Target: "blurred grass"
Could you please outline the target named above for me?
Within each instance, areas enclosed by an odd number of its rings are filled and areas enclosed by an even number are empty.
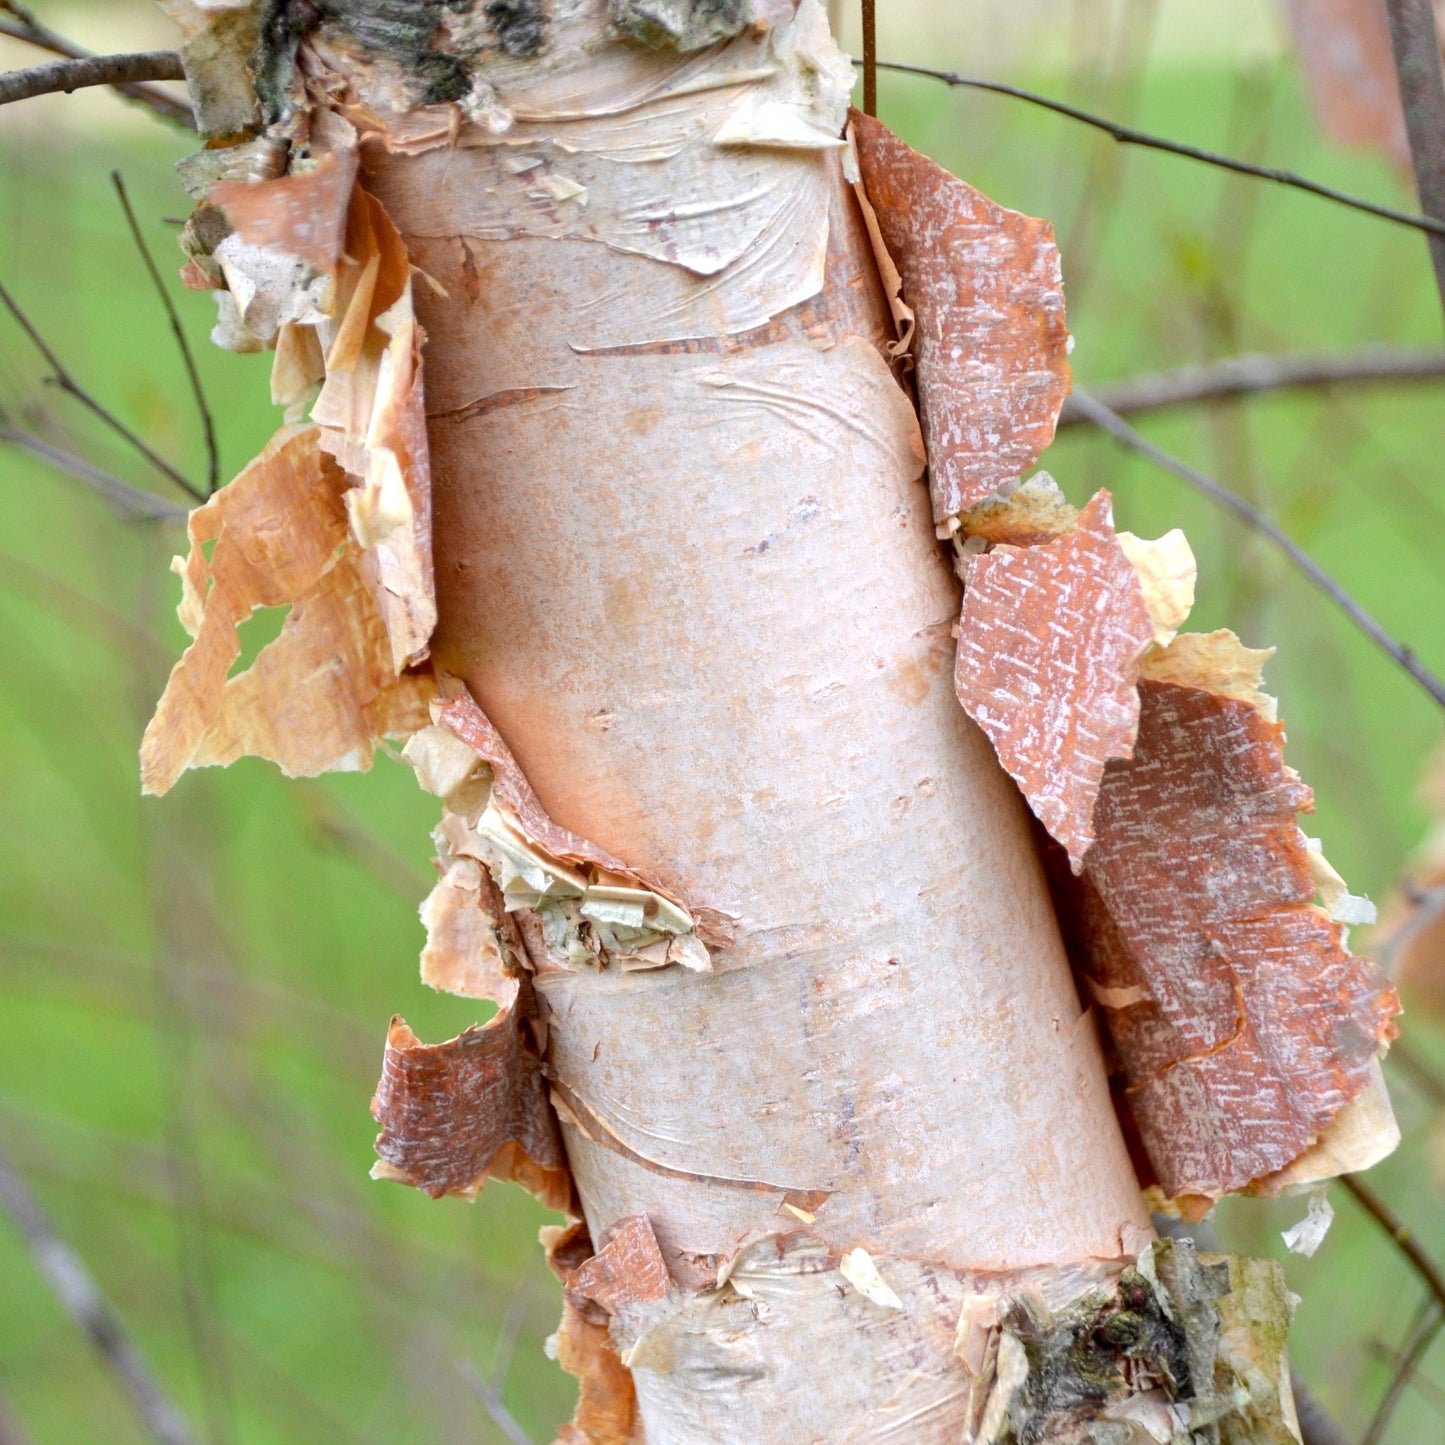
[[[371,775],[290,784],[259,762],[188,776],[165,801],[139,798],[134,748],[167,669],[183,647],[167,565],[179,529],[126,524],[79,487],[8,451],[0,459],[0,780],[7,824],[0,832],[0,1138],[123,1313],[165,1385],[210,1440],[254,1442],[500,1440],[455,1367],[463,1359],[485,1377],[509,1302],[529,1288],[505,1400],[538,1441],[570,1410],[571,1385],[541,1354],[558,1309],[532,1238],[545,1215],[520,1191],[491,1187],[473,1207],[367,1181],[374,1126],[366,1110],[393,1010],[433,1040],[474,1022],[473,1006],[422,989],[415,968],[434,810],[405,770],[383,757]],[[1239,350],[1440,340],[1440,318],[1421,237],[1319,201],[1137,151],[1005,100],[883,76],[880,113],[906,137],[1005,204],[1057,219],[1081,386]],[[1074,501],[1109,486],[1120,525],[1149,536],[1183,524],[1202,564],[1195,627],[1235,626],[1249,645],[1280,645],[1267,677],[1290,731],[1290,759],[1317,788],[1316,829],[1356,890],[1383,897],[1424,824],[1412,787],[1441,722],[1429,700],[1257,541],[1109,441],[1075,428],[1044,459]],[[1266,505],[1383,622],[1445,671],[1441,387],[1269,399],[1146,421],[1148,435]],[[193,476],[203,462],[184,379],[106,179],[120,165],[164,269],[172,254],[163,217],[186,211],[170,169],[186,138],[125,123],[53,141],[1,114],[0,272],[76,373]],[[1145,65],[1141,74],[1012,77],[1178,138],[1258,156],[1397,204],[1410,202],[1384,163],[1331,150],[1317,138],[1290,65],[1170,70]],[[1368,1417],[1421,1292],[1388,1246],[1336,1191],[1339,1221],[1317,1258],[1285,1262],[1302,1304],[1293,1342],[1296,1364],[1353,1434]],[[36,1442],[140,1440],[123,1403],[0,1220],[0,1397]],[[216,413],[228,475],[258,449],[277,422],[266,398],[266,362],[209,347],[210,301],[180,297]],[[1440,1104],[1395,1081],[1406,1146],[1374,1177],[1435,1253],[1445,1255]],[[0,326],[0,403],[62,415],[74,447],[138,479],[132,460],[40,388],[33,359],[9,324]],[[1218,1213],[1233,1246],[1283,1256],[1277,1231],[1303,1214],[1302,1201],[1231,1203]],[[1440,1438],[1445,1367],[1438,1351],[1395,1419],[1394,1442]],[[1425,1056],[1442,1059],[1439,1034],[1412,1017],[1406,1035]]]

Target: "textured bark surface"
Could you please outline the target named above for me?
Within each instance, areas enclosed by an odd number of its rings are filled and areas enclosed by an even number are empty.
[[[625,0],[416,7],[195,8],[179,1],[200,122],[214,144],[186,170],[205,202],[187,229],[187,284],[218,289],[223,343],[276,349],[272,391],[291,417],[312,414],[194,520],[184,614],[198,631],[147,736],[147,782],[163,790],[184,766],[221,759],[215,728],[299,771],[363,763],[377,734],[409,733],[403,755],[442,804],[423,978],[499,1008],[489,1022],[431,1046],[394,1019],[377,1096],[379,1176],[469,1197],[490,1177],[518,1180],[575,1217],[544,1240],[566,1296],[554,1354],[582,1383],[567,1441],[884,1440],[1288,1440],[1294,1427],[1282,1350],[1290,1305],[1273,1267],[1157,1248],[1111,1100],[1093,1005],[1103,1014],[1155,1175],[1183,1201],[1359,1165],[1390,1133],[1373,1055],[1388,1038],[1394,996],[1341,946],[1348,895],[1293,822],[1308,793],[1284,766],[1256,664],[1231,638],[1175,636],[1192,600],[1194,561],[1178,533],[1151,543],[1114,531],[1105,493],[1077,514],[1042,475],[1013,490],[1050,436],[1068,379],[1058,260],[1046,225],[998,208],[861,116],[843,138],[851,77],[816,4]],[[227,682],[238,620],[273,597],[303,631],[314,580],[355,575],[349,622],[371,649],[320,687],[358,746],[339,755],[284,712],[295,677],[268,663]],[[1029,818],[999,759],[1073,859],[1052,897]],[[1062,907],[1090,1008],[1082,1007],[1055,909]],[[1300,999],[1324,990],[1333,1001],[1302,1028]],[[329,619],[291,662],[346,631]],[[289,522],[308,528],[303,547],[276,546]],[[934,537],[951,537],[965,595]],[[905,374],[911,345],[924,429]]]

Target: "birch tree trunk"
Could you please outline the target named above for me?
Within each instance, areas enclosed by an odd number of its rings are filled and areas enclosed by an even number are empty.
[[[815,0],[748,9],[732,0],[516,0],[428,7],[368,0],[343,7],[181,5],[192,84],[212,136],[253,135],[205,173],[235,230],[193,284],[223,284],[233,330],[277,345],[277,396],[296,410],[315,380],[314,428],[284,433],[247,485],[282,491],[310,467],[339,509],[287,599],[312,597],[356,539],[357,654],[392,665],[356,705],[367,727],[304,756],[279,738],[321,729],[295,697],[267,701],[266,741],[216,733],[226,665],[209,674],[210,721],[180,748],[164,701],[146,753],[149,785],[164,788],[181,766],[269,748],[292,772],[369,756],[369,735],[414,731],[408,754],[446,806],[425,976],[504,1005],[494,1024],[430,1052],[397,1024],[378,1101],[385,1173],[439,1192],[474,1192],[488,1173],[518,1176],[586,1220],[549,1243],[569,1290],[558,1355],[584,1382],[574,1440],[1164,1440],[1195,1427],[1170,1401],[1228,1395],[1245,1358],[1258,1365],[1238,1429],[1176,1438],[1292,1439],[1283,1361],[1283,1286],[1231,1326],[1227,1300],[1263,1286],[1240,1260],[1207,1285],[1192,1255],[1160,1254],[1113,1106],[1094,1014],[1081,1006],[1025,806],[984,734],[960,710],[952,671],[960,588],[936,535],[915,402],[897,358],[899,300],[854,189],[856,158],[842,138],[851,77]],[[216,611],[227,536],[219,497],[211,559],[187,564],[195,608]],[[267,272],[266,240],[311,262]],[[1215,1300],[1207,1328],[1188,1311]]]

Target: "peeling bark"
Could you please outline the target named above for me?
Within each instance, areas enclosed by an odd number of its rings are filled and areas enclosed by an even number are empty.
[[[1374,1058],[1392,1031],[1393,993],[1343,947],[1344,887],[1294,824],[1309,795],[1284,765],[1254,656],[1226,637],[1176,636],[1192,601],[1193,559],[1178,533],[1151,543],[1114,531],[1106,493],[1076,513],[1042,474],[1018,485],[1050,436],[1069,380],[1058,260],[1047,225],[999,208],[860,115],[843,137],[851,75],[814,1],[651,0],[214,8],[174,0],[208,152],[186,172],[205,199],[187,231],[187,284],[217,290],[222,343],[275,350],[272,391],[297,424],[193,519],[182,614],[195,635],[146,734],[145,784],[161,792],[188,766],[258,750],[294,772],[366,764],[376,736],[405,732],[404,758],[442,805],[422,978],[498,1008],[489,1021],[430,1047],[393,1019],[375,1099],[380,1177],[470,1197],[490,1178],[515,1178],[572,1219],[543,1237],[566,1298],[552,1352],[582,1387],[567,1442],[701,1442],[733,1437],[1001,1442],[1291,1439],[1283,1293],[1272,1268],[1156,1245],[1111,1100],[1096,1010],[1154,1175],[1185,1206],[1237,1187],[1276,1188],[1379,1152],[1392,1126]],[[286,632],[238,679],[238,624],[256,607],[292,603]],[[1000,761],[1071,858],[1051,893],[1025,810]],[[934,538],[951,537],[965,595]],[[923,429],[903,373],[914,365]]]

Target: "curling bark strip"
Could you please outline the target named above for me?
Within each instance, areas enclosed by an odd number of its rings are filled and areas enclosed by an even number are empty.
[[[570,1441],[868,1438],[916,1441],[1152,1438],[1290,1439],[1285,1295],[1274,1268],[1157,1247],[1113,1107],[1092,1008],[1082,1006],[1027,813],[1005,772],[1018,723],[1038,735],[1015,771],[1125,933],[1137,919],[1113,888],[1114,769],[1135,765],[1158,682],[1140,682],[1187,612],[1188,549],[1113,534],[1105,497],[1080,517],[1039,483],[1006,495],[1050,438],[1068,380],[1058,263],[1046,225],[1001,210],[860,117],[844,141],[850,74],[817,5],[724,0],[274,7],[167,0],[182,22],[188,77],[210,148],[186,170],[202,202],[185,236],[188,284],[217,289],[223,343],[276,349],[272,392],[298,423],[197,518],[240,512],[235,534],[195,531],[183,612],[196,634],[147,735],[148,786],[227,752],[195,744],[216,729],[300,772],[367,762],[371,737],[401,732],[420,783],[444,802],[422,974],[433,985],[499,1005],[491,1021],[432,1047],[393,1020],[376,1100],[382,1176],[469,1196],[489,1177],[515,1178],[580,1217],[547,1244],[567,1292],[556,1356],[583,1381]],[[347,563],[372,647],[341,676],[313,662],[328,632],[313,625],[304,659],[334,721],[323,741],[284,753],[271,739],[312,726],[289,702],[284,647],[229,681],[238,623],[255,606],[292,602],[287,629],[305,628],[307,592]],[[1329,934],[1322,966],[1365,1010],[1346,1052],[1307,1061],[1336,1080],[1289,1138],[1286,1166],[1349,1113],[1390,1017],[1390,998]],[[1109,620],[1053,648],[1028,609],[1014,650],[999,629],[1016,573],[1023,599],[1062,588],[1055,630],[1104,607]],[[1153,974],[1141,943],[1132,960],[1190,1052],[1189,962]],[[954,687],[989,666],[1006,705],[979,730],[959,709]],[[1088,975],[1109,1018],[1145,1001],[1146,985]],[[1330,1156],[1357,1159],[1383,1136],[1378,1110]],[[1265,997],[1250,1017],[1279,1048],[1299,1043]],[[934,527],[953,539],[969,590],[961,597]],[[1160,820],[1159,847],[1194,824],[1187,807]],[[1208,1196],[1234,1184],[1185,1171],[1177,1179]],[[924,432],[902,366],[912,340]],[[1314,927],[1297,878],[1288,922]],[[306,546],[272,545],[299,521]],[[1226,1122],[1251,1099],[1218,1096]]]

